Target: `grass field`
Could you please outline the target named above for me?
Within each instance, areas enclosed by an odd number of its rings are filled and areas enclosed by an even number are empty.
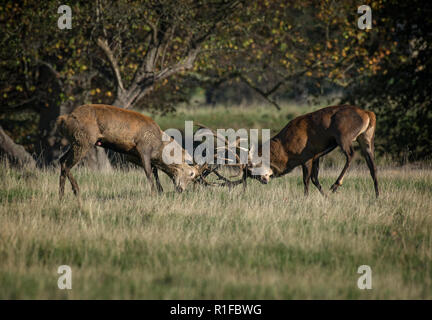
[[[429,166],[417,167],[394,167],[378,158],[381,198],[375,199],[372,182],[363,159],[357,158],[338,192],[324,199],[312,185],[309,198],[304,197],[300,169],[284,177],[272,180],[268,186],[251,181],[246,192],[240,187],[235,189],[191,187],[182,194],[174,193],[172,183],[162,174],[165,194],[151,195],[143,170],[135,169],[94,172],[82,167],[72,169],[82,190],[82,204],[78,204],[67,184],[67,198],[61,203],[58,199],[59,168],[30,172],[13,169],[5,163],[0,163],[0,299],[236,299],[432,299],[432,171]],[[162,128],[182,127],[185,120],[193,119],[215,128],[271,128],[276,132],[295,116],[306,111],[287,106],[279,113],[273,109],[257,108],[250,109],[217,107],[213,109],[179,109],[177,114],[155,118]],[[341,155],[335,152],[325,158],[320,174],[321,183],[327,190],[342,169]],[[72,267],[72,290],[59,290],[57,269],[61,264]],[[359,290],[357,268],[368,264],[372,270],[372,290]]]
[[[231,128],[235,129],[244,128],[270,128],[272,133],[276,133],[286,125],[291,120],[298,115],[316,110],[320,107],[300,106],[285,104],[280,112],[274,108],[264,107],[257,105],[247,107],[233,106],[229,107],[218,105],[214,107],[179,107],[176,113],[162,116],[158,115],[154,116],[150,114],[160,126],[164,130],[171,128],[184,128],[184,120],[190,120],[201,123],[212,128]]]
[[[384,169],[379,172],[382,194],[381,199],[375,200],[371,178],[361,167],[350,171],[339,193],[324,198],[315,190],[305,199],[299,170],[264,186],[252,181],[245,194],[240,187],[231,191],[221,188],[191,188],[183,194],[175,194],[167,178],[162,181],[167,192],[159,196],[151,195],[142,170],[118,170],[106,173],[91,172],[81,167],[74,171],[82,189],[82,206],[78,205],[68,185],[68,196],[61,204],[58,200],[58,172],[53,170],[26,173],[1,165],[0,173],[0,299],[64,299],[121,299],[125,298],[140,299],[294,299],[376,299],[432,298],[432,172],[424,169]],[[60,290],[57,286],[57,267],[65,264],[72,268],[72,290]],[[357,267],[368,264],[372,269],[372,290],[357,289]],[[327,188],[337,176],[338,170],[322,169],[322,182]]]

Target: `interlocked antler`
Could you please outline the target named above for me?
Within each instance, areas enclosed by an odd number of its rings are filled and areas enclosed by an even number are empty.
[[[226,137],[219,134],[205,125],[198,123],[194,124],[201,129],[206,129],[210,131],[215,139],[223,142],[225,146],[220,146],[215,148],[216,153],[215,158],[216,160],[221,159],[225,161],[235,161],[224,157],[222,158],[218,156],[218,150],[223,149],[230,153],[234,155],[236,159],[235,163],[225,164],[225,166],[231,167],[235,167],[240,169],[238,174],[231,176],[231,178],[239,176],[243,171],[243,175],[242,179],[236,181],[232,181],[228,179],[222,175],[216,170],[222,165],[218,164],[212,168],[206,171],[200,178],[203,184],[207,186],[224,186],[233,187],[243,183],[246,188],[247,164],[242,164],[239,156],[237,153],[238,150],[248,151],[246,148],[240,147],[240,142],[248,139],[238,137],[235,142],[230,142]],[[215,184],[217,183],[210,183],[204,179],[207,176],[213,172],[218,178],[218,179],[223,181],[223,183]],[[208,136],[208,134],[202,133],[196,136]],[[236,151],[233,151],[234,147]]]

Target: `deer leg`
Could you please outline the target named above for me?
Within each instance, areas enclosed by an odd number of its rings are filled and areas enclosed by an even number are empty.
[[[349,167],[351,161],[354,154],[354,151],[351,143],[340,144],[342,150],[346,157],[346,162],[344,168],[343,168],[341,173],[334,184],[330,188],[332,192],[336,192],[336,191],[340,185],[341,187],[343,180],[344,176]]]
[[[243,192],[245,192],[247,187],[247,177],[248,171],[248,167],[247,164],[243,170],[242,180],[243,188]]]
[[[212,173],[215,173],[217,176],[218,174],[216,170],[205,170],[199,178],[195,180],[193,186],[193,187],[195,191],[196,184],[200,184],[206,186],[210,186],[205,179],[206,177]]]
[[[145,169],[146,175],[147,173],[145,166],[145,161],[143,160],[145,157],[146,156],[141,156],[141,154],[139,151],[140,155],[139,157],[128,155],[126,155],[126,160],[139,166]],[[163,189],[160,183],[159,177],[158,174],[158,170],[155,166],[151,165],[151,173],[152,171],[154,178],[155,176],[156,185],[158,192],[161,193],[163,192]],[[152,183],[153,183],[152,179],[151,182]]]
[[[312,167],[311,180],[312,182],[323,196],[327,196],[326,195],[322,189],[322,187],[318,179],[319,169],[319,162],[320,158],[315,158],[312,163]]]
[[[376,166],[374,162],[373,138],[371,139],[367,139],[367,136],[364,135],[368,133],[367,132],[359,136],[357,140],[358,140],[361,150],[363,156],[364,156],[372,178],[373,179],[376,196],[378,199],[379,195],[379,191],[377,177],[377,173],[376,175],[377,170]]]
[[[151,155],[151,150],[144,150],[140,148],[139,149],[137,148],[138,153],[143,167],[148,181],[150,184],[152,193],[155,193],[155,186],[152,177]]]
[[[61,171],[60,175],[59,188],[59,196],[60,200],[63,198],[64,194],[65,181],[69,170],[66,166],[66,162],[68,158],[72,156],[72,147],[70,147],[68,151],[63,155],[61,156],[60,161]]]
[[[60,183],[60,199],[63,197],[64,193],[65,176],[67,176],[71,184],[74,193],[78,198],[80,190],[77,183],[70,171],[84,156],[88,151],[90,147],[89,145],[86,146],[78,144],[73,144],[66,154],[60,159],[61,166]]]
[[[312,172],[311,179],[313,183],[318,189],[323,196],[326,196],[325,192],[323,191],[319,181],[318,179],[319,169],[319,164],[320,158],[324,156],[334,150],[337,146],[337,144],[332,144],[326,149],[322,152],[316,155],[312,163]]]
[[[308,160],[307,162],[302,165],[303,175],[304,191],[304,195],[307,196],[308,196],[309,190],[309,184],[311,176],[312,170],[312,160]]]
[[[152,166],[152,169],[153,173],[156,183],[157,190],[160,194],[161,193],[163,192],[163,188],[160,182],[158,175],[158,169],[154,166]]]

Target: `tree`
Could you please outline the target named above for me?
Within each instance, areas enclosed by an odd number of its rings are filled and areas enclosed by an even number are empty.
[[[17,164],[22,167],[26,167],[31,169],[36,167],[36,163],[32,156],[21,146],[14,143],[12,139],[7,135],[0,125],[0,154],[4,154],[8,156],[12,162]]]
[[[192,69],[204,43],[221,29],[227,28],[228,20],[241,4],[241,1],[182,1],[181,6],[177,1],[159,1],[138,3],[132,4],[128,2],[116,2],[108,4],[100,0],[96,11],[99,30],[97,44],[104,54],[103,58],[109,65],[114,76],[116,96],[113,105],[129,108],[136,104],[153,90],[157,83],[165,82],[172,76]]]
[[[345,97],[345,101],[369,107],[377,113],[377,144],[379,152],[389,154],[395,159],[402,163],[408,160],[418,160],[430,158],[432,154],[432,87],[430,81],[432,77],[432,20],[431,16],[432,6],[430,2],[416,1],[407,2],[393,1],[387,1],[374,11],[380,36],[377,44],[368,48],[371,53],[386,45],[391,48],[382,54],[376,68],[360,77],[348,87]]]
[[[8,2],[2,9],[1,21],[5,24],[6,37],[1,41],[4,45],[0,50],[3,81],[1,91],[3,109],[2,114],[31,110],[39,115],[39,141],[36,149],[46,165],[59,158],[61,141],[55,130],[55,120],[60,114],[69,112],[78,105],[90,102],[104,102],[127,108],[137,104],[156,87],[175,75],[192,68],[203,43],[220,28],[224,27],[223,23],[241,5],[241,1],[189,1],[178,5],[177,1],[144,1],[140,2],[118,1],[98,1],[96,6],[86,1],[79,1],[72,7],[74,27],[70,30],[58,30],[57,25],[58,14],[55,4],[30,1],[19,3]]]
[[[2,114],[8,114],[20,112],[29,112],[36,113],[39,119],[39,138],[35,145],[35,150],[41,164],[50,164],[60,156],[61,138],[56,134],[55,121],[60,114],[70,112],[75,106],[89,101],[89,91],[91,82],[97,74],[89,66],[93,61],[80,53],[91,50],[86,36],[89,32],[88,28],[76,28],[71,30],[67,37],[64,32],[57,27],[57,7],[55,3],[49,2],[24,1],[17,3],[10,1],[2,7],[1,19],[5,32],[5,37],[1,39],[2,46],[0,50],[1,61],[1,96]],[[82,26],[86,26],[92,17],[78,15],[84,6],[77,2],[75,9],[76,18],[75,23]]]
[[[357,26],[357,2],[353,0],[345,1],[227,0],[204,1],[182,0],[114,1],[100,0],[95,3],[77,0],[72,7],[72,29],[60,30],[57,26],[57,3],[28,1],[20,2],[9,1],[0,6],[0,19],[4,32],[0,41],[0,96],[1,102],[0,123],[16,142],[25,134],[33,138],[34,132],[12,130],[5,119],[13,121],[11,114],[31,111],[38,123],[38,131],[34,151],[44,164],[50,164],[59,157],[63,140],[56,134],[54,123],[57,117],[84,103],[106,103],[128,108],[170,110],[181,101],[188,101],[190,88],[198,86],[211,89],[224,84],[240,83],[262,97],[271,105],[279,109],[279,100],[291,92],[297,83],[304,83],[308,93],[317,96],[326,95],[329,89],[337,89],[346,93],[346,100],[368,105],[379,113],[378,121],[385,120],[390,131],[377,132],[381,136],[392,136],[394,144],[407,145],[392,129],[395,119],[406,119],[397,122],[397,127],[403,127],[411,142],[414,138],[407,130],[415,123],[416,136],[422,136],[421,145],[426,146],[428,132],[428,90],[430,35],[420,23],[429,26],[428,15],[423,16],[412,7],[399,6],[397,1],[364,1],[372,6],[374,23],[372,30],[360,30]],[[403,109],[389,106],[411,105],[410,112],[402,118]],[[425,146],[418,157],[430,154]],[[395,110],[389,118],[384,110]],[[413,74],[415,84],[408,82]],[[380,90],[374,95],[374,88]]]
[[[317,88],[309,93],[321,96],[325,94],[324,88],[329,86],[343,89],[367,71],[376,68],[382,53],[389,49],[385,46],[372,53],[367,49],[371,43],[375,43],[377,36],[375,32],[359,30],[357,26],[357,1],[291,1],[275,0],[273,1],[253,1],[236,17],[235,26],[224,33],[219,33],[212,42],[206,44],[205,50],[199,60],[196,76],[211,86],[218,85],[224,81],[240,81],[250,87],[270,104],[279,109],[278,98],[303,79]],[[374,2],[374,7],[379,7],[381,2]]]

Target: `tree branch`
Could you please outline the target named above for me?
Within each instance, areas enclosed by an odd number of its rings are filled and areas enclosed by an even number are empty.
[[[157,81],[162,80],[168,77],[181,71],[188,70],[192,69],[195,61],[199,52],[200,52],[200,47],[195,47],[197,48],[190,49],[190,50],[187,56],[181,61],[170,67],[166,68],[155,75],[154,80]]]
[[[263,90],[254,85],[251,81],[241,74],[239,74],[239,78],[247,85],[252,89],[259,94],[266,100],[273,105],[279,110],[280,110],[280,106],[276,103],[277,102],[269,97],[275,92],[285,83],[293,79],[301,76],[307,72],[313,70],[320,65],[322,64],[319,60],[318,62],[317,62],[311,66],[300,71],[290,74],[286,76],[277,83],[270,89],[266,91]]]
[[[2,107],[1,112],[1,113],[18,112],[24,111],[27,110],[35,110],[34,106],[30,105],[30,103],[39,99],[41,97],[36,96],[32,96],[34,97],[25,100],[19,103],[12,106],[8,106]]]
[[[163,16],[168,17],[163,11],[163,5],[160,3],[156,4],[159,16],[156,23],[147,19],[145,23],[150,26],[152,32],[146,53],[135,73],[132,81],[129,86],[122,95],[118,95],[114,103],[127,108],[153,90],[155,83],[165,79],[179,72],[192,69],[199,53],[201,51],[200,46],[229,15],[226,10],[234,10],[242,1],[225,1],[218,8],[217,13],[212,16],[208,24],[198,32],[193,32],[185,39],[184,44],[189,47],[183,55],[185,57],[178,62],[164,68],[165,54],[168,46],[174,34],[175,23],[171,16],[171,20],[163,19]],[[157,71],[156,65],[162,53],[162,60],[160,64],[160,71]]]
[[[37,59],[36,62],[36,63],[44,66],[48,68],[50,71],[55,77],[60,87],[63,87],[62,76],[54,67],[53,65],[45,61]]]
[[[269,94],[266,92],[265,92],[256,86],[248,79],[241,74],[239,74],[239,78],[249,87],[262,96],[263,98],[274,106],[275,106],[277,110],[281,110],[280,106],[273,100],[269,98]]]
[[[161,70],[162,69],[164,65],[166,53],[168,47],[172,41],[176,27],[175,25],[173,26],[172,26],[170,34],[167,40],[163,49],[162,54],[160,65]]]
[[[98,38],[97,40],[97,44],[102,50],[104,52],[110,63],[110,65],[114,73],[118,88],[122,91],[124,91],[124,88],[122,79],[118,63],[111,50],[108,44],[106,39]]]

